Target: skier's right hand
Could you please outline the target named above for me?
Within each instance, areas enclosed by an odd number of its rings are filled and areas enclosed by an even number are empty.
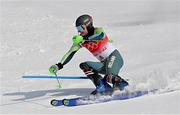
[[[53,65],[49,68],[49,72],[52,74],[56,74],[58,70],[59,70],[63,68],[63,65],[60,63]]]

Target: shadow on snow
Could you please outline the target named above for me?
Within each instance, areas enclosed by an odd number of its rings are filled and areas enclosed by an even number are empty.
[[[75,88],[71,89],[58,89],[44,90],[32,91],[22,92],[18,92],[6,93],[2,95],[5,96],[20,96],[22,97],[23,95],[23,98],[14,99],[11,101],[24,101],[37,98],[43,97],[47,95],[47,97],[52,96],[50,97],[66,96],[70,95],[83,96],[91,93],[94,89],[92,88]]]

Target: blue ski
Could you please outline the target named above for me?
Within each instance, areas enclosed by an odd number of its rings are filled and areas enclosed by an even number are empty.
[[[69,99],[55,100],[57,99],[52,100],[51,103],[54,106],[63,106],[61,105],[68,106],[75,106],[86,105],[98,103],[108,102],[114,100],[124,100],[138,97],[151,93],[153,93],[157,90],[153,90],[151,91],[140,91],[128,92],[124,92],[118,95],[110,95],[112,94],[104,95],[92,95],[81,97]]]
[[[32,78],[45,79],[58,79],[56,78],[61,79],[90,79],[88,77],[82,76],[56,76],[58,77],[54,76],[48,76],[44,75],[41,75],[37,76],[22,76],[22,78]]]

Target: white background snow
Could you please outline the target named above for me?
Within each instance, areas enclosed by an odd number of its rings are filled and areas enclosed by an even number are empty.
[[[18,114],[25,113],[35,114],[39,113],[44,114],[61,114],[65,113],[74,114],[89,114],[93,113],[100,114],[154,114],[180,114],[180,0],[174,0],[106,0],[23,0],[1,0],[0,5],[1,18],[0,27],[0,77],[0,95],[1,99],[0,104],[0,108],[1,114],[15,113]],[[131,85],[128,89],[139,89],[144,90],[159,89],[158,93],[122,101],[113,101],[105,103],[74,107],[52,107],[49,102],[54,98],[58,99],[88,95],[95,88],[90,80],[60,80],[63,87],[62,89],[57,89],[57,81],[54,79],[24,79],[20,76],[27,75],[49,75],[48,68],[53,64],[57,63],[68,50],[72,43],[71,37],[77,33],[74,24],[76,18],[83,14],[89,14],[93,16],[95,26],[103,27],[108,36],[114,41],[113,44],[121,53],[124,59],[125,63],[119,74],[121,76],[130,80]],[[62,70],[58,72],[58,75],[85,75],[79,68],[79,63],[86,61],[98,61],[85,49],[81,49],[67,65]]]

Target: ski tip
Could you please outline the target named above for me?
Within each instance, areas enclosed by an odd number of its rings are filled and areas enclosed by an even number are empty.
[[[57,102],[54,98],[53,100],[51,100],[50,104],[54,106],[58,105],[57,104]]]
[[[67,99],[63,99],[62,103],[64,104],[62,105],[68,106],[69,104],[69,100]]]
[[[74,99],[63,99],[62,103],[63,103],[64,106],[69,106],[69,107],[73,106],[77,106],[77,99],[76,98]]]
[[[50,104],[53,106],[59,106],[63,105],[62,100],[58,100],[55,99],[51,100]]]

